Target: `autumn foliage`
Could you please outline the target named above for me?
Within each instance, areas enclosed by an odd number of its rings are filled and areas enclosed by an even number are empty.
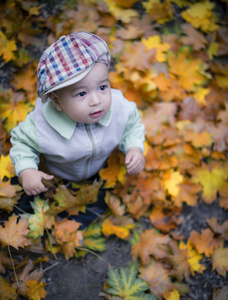
[[[221,7],[227,7],[227,0],[216,3],[208,1],[152,0],[138,2],[134,0],[99,0],[65,1],[54,14],[46,14],[45,5],[35,1],[6,0],[0,6],[1,25],[0,32],[0,61],[2,72],[7,74],[0,87],[0,138],[1,142],[0,173],[0,207],[1,211],[0,242],[2,249],[0,256],[0,298],[17,299],[21,295],[30,299],[46,298],[45,284],[41,281],[43,273],[35,268],[36,262],[28,259],[23,263],[12,259],[10,248],[20,249],[39,244],[44,236],[46,249],[50,254],[63,253],[67,259],[86,255],[89,251],[105,251],[105,238],[114,235],[130,242],[133,262],[126,268],[121,268],[120,272],[111,268],[102,295],[108,299],[178,299],[189,291],[189,280],[196,272],[203,273],[206,268],[201,261],[205,257],[210,261],[212,268],[222,277],[226,276],[228,269],[228,249],[225,244],[228,239],[228,220],[221,223],[214,217],[207,219],[208,228],[199,228],[188,236],[182,236],[178,229],[183,220],[181,213],[183,206],[197,206],[200,201],[210,205],[216,202],[223,211],[228,210],[228,164],[227,160],[228,138],[228,61],[227,29]],[[20,185],[13,185],[10,180],[15,174],[9,157],[10,141],[10,130],[26,117],[29,111],[33,109],[36,97],[36,73],[37,61],[45,48],[61,36],[80,30],[91,31],[102,37],[108,44],[112,53],[112,64],[110,75],[112,87],[122,90],[126,98],[137,103],[146,129],[145,155],[146,159],[146,169],[138,176],[127,176],[122,153],[114,152],[109,159],[107,168],[100,171],[101,182],[79,186],[74,183],[67,189],[59,178],[54,180],[44,198],[37,197],[33,203],[34,214],[9,215],[17,204],[23,191]],[[102,180],[107,190],[105,199],[109,208],[108,213],[82,232],[79,223],[65,219],[59,220],[57,214],[66,210],[71,216],[85,211],[86,205],[96,201]],[[219,294],[228,296],[227,288],[220,291],[214,290],[213,299],[220,299]],[[4,276],[10,268],[15,270],[15,275],[9,283]]]

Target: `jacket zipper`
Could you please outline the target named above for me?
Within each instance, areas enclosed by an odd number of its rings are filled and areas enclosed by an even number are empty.
[[[89,124],[85,124],[86,131],[89,138],[91,142],[92,146],[92,153],[91,157],[96,153],[96,145],[92,134],[90,129],[90,125]],[[83,178],[87,178],[88,172],[88,168],[89,160],[90,158],[88,158],[85,163],[84,176]]]

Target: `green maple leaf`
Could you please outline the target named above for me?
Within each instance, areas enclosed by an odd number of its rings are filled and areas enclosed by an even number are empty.
[[[27,236],[35,239],[43,235],[44,233],[45,228],[49,228],[49,229],[54,225],[55,221],[53,216],[47,213],[49,209],[49,207],[48,202],[37,197],[31,204],[34,210],[34,214],[30,215],[28,218],[29,225],[30,231]]]
[[[120,272],[117,271],[110,266],[108,274],[109,277],[106,282],[111,288],[106,288],[106,292],[112,296],[121,297],[118,299],[131,300],[153,300],[157,298],[151,294],[146,294],[145,291],[149,289],[148,285],[142,278],[137,278],[138,270],[138,266],[136,262],[129,263],[129,267],[123,268],[125,267],[120,267]]]
[[[83,248],[89,249],[89,250],[102,252],[106,250],[106,238],[102,237],[101,236],[101,226],[100,224],[92,223],[83,231]],[[85,250],[81,250],[77,252],[75,256],[78,257],[84,256],[89,252]]]

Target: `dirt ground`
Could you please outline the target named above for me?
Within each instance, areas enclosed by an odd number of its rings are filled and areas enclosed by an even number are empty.
[[[107,249],[102,253],[98,253],[101,258],[89,253],[86,257],[78,259],[74,258],[67,261],[63,255],[58,255],[58,260],[51,258],[47,264],[44,279],[48,285],[45,288],[47,292],[46,300],[91,300],[106,299],[98,294],[103,291],[103,286],[104,282],[107,277],[108,267],[111,266],[115,268],[122,266],[126,267],[132,259],[130,252],[131,250],[130,244],[126,241],[121,240],[115,237],[111,237],[107,239]],[[221,223],[228,219],[228,213],[219,207],[217,201],[209,206],[200,201],[198,205],[194,207],[184,206],[182,211],[183,221],[179,228],[180,234],[188,238],[192,230],[199,231],[207,227],[206,219],[214,217],[218,218],[218,222]],[[212,270],[212,264],[205,258],[201,261],[207,268],[203,274],[195,273],[195,276],[192,276],[190,282],[190,293],[182,297],[183,300],[212,300],[213,289],[219,290],[228,284],[228,275],[225,279],[216,272]]]
[[[88,300],[105,299],[98,294],[103,291],[103,285],[107,275],[109,265],[118,269],[121,266],[126,266],[131,259],[130,250],[130,245],[126,242],[114,237],[112,237],[107,240],[107,250],[102,253],[99,253],[99,258],[93,254],[89,254],[85,257],[80,259],[70,259],[68,262],[62,255],[58,256],[58,260],[52,259],[49,262],[50,266],[54,265],[57,261],[59,264],[45,272],[45,278],[47,285],[45,288],[47,291],[47,300],[71,300],[75,299],[82,300]]]

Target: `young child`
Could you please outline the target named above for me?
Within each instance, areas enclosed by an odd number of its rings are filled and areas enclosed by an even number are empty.
[[[111,55],[106,43],[97,35],[85,32],[76,32],[62,37],[45,50],[39,61],[37,76],[37,85],[38,97],[35,104],[35,109],[27,116],[26,120],[11,131],[11,139],[12,147],[10,151],[10,157],[23,186],[25,193],[30,196],[39,194],[48,190],[43,184],[41,179],[52,180],[54,174],[60,176],[65,180],[79,182],[94,176],[103,168],[108,157],[117,146],[125,155],[125,162],[128,174],[136,174],[144,169],[145,161],[143,154],[144,149],[143,144],[145,138],[144,125],[140,123],[141,119],[135,103],[127,100],[119,90],[111,89],[109,79],[108,70],[110,63]],[[44,158],[44,162],[50,174],[38,170],[40,153]]]

